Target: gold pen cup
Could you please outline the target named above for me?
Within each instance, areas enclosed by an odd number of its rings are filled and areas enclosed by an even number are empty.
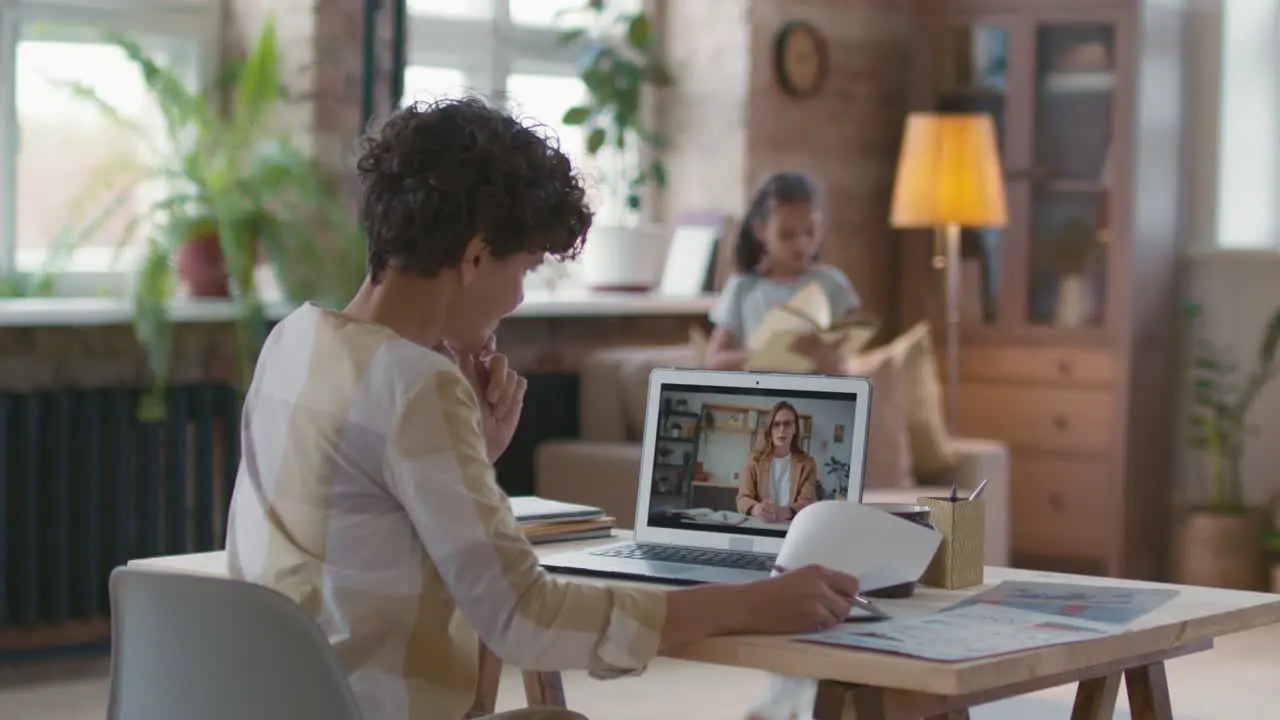
[[[920,497],[917,502],[930,508],[930,521],[942,536],[938,550],[920,582],[927,585],[944,589],[961,589],[982,584],[984,577],[985,506],[982,500],[955,499],[935,497]]]

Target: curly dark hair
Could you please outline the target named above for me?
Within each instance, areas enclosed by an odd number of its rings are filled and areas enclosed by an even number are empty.
[[[423,277],[433,277],[446,268],[459,266],[469,240],[480,235],[494,256],[501,259],[523,252],[544,252],[561,259],[577,257],[592,221],[583,183],[554,137],[535,123],[526,124],[478,97],[414,103],[393,113],[379,129],[365,137],[357,168],[362,187],[361,219],[367,240],[369,274],[375,284],[389,267]]]

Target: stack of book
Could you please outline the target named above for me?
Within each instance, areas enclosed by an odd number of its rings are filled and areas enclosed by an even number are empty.
[[[546,499],[535,496],[516,496],[510,498],[513,513],[528,540],[534,544],[609,537],[615,525],[615,519],[609,516],[600,508]]]

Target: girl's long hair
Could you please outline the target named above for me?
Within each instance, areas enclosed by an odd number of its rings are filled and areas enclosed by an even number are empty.
[[[756,223],[766,221],[773,208],[780,204],[799,202],[819,203],[819,192],[817,186],[807,175],[797,172],[780,172],[770,175],[758,188],[742,221],[735,250],[735,259],[738,270],[745,273],[755,273],[765,255],[765,245],[757,235],[754,227]]]
[[[793,405],[786,401],[779,401],[770,411],[764,429],[757,441],[756,446],[752,454],[754,460],[759,461],[771,455],[773,450],[772,431],[774,423],[779,413],[785,410],[792,414],[795,425],[795,431],[791,439],[791,448],[792,454],[804,454],[799,442],[800,428],[800,420],[799,413]]]

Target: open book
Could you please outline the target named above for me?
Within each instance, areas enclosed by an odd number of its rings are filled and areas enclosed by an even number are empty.
[[[760,324],[747,340],[745,346],[749,353],[745,370],[784,372],[809,372],[815,369],[812,361],[792,350],[791,346],[798,338],[817,332],[827,344],[840,343],[840,354],[844,357],[853,357],[876,335],[877,329],[873,324],[863,321],[848,322],[834,317],[829,298],[818,282],[812,282],[799,290],[785,303],[769,311]]]

